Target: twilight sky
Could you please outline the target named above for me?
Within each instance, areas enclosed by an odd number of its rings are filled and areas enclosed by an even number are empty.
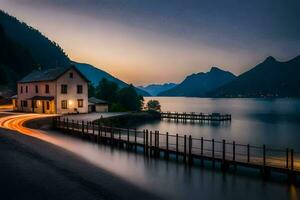
[[[19,19],[36,28],[52,40],[56,41],[67,53],[72,60],[88,63],[96,66],[129,83],[140,84],[171,82],[179,82],[188,74],[209,70],[213,65],[232,72],[238,75],[271,55],[280,60],[288,60],[300,54],[300,0],[179,0],[0,0],[0,8]]]

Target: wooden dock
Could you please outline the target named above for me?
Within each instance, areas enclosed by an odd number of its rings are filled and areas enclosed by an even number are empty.
[[[175,135],[167,133],[161,133],[157,131],[151,131],[147,130],[139,131],[135,129],[129,129],[110,127],[100,125],[99,122],[70,121],[66,118],[57,117],[53,119],[53,127],[61,130],[66,133],[88,139],[98,143],[103,142],[110,145],[116,146],[137,152],[143,152],[145,156],[158,157],[163,157],[167,160],[172,159],[190,165],[198,163],[202,166],[210,165],[214,168],[218,165],[225,173],[228,169],[236,171],[239,167],[244,167],[259,170],[264,178],[268,178],[273,172],[286,175],[289,182],[296,182],[297,178],[300,174],[300,153],[288,148],[282,149],[278,149],[265,146],[267,145],[256,146],[248,144],[239,144],[234,141],[230,142],[224,140],[220,141],[212,139],[194,138],[190,135]]]
[[[229,114],[212,113],[212,114],[195,113],[195,112],[188,113],[184,112],[183,113],[173,112],[160,112],[161,119],[164,119],[173,120],[177,122],[185,122],[189,121],[193,122],[212,121],[231,121],[231,115]]]

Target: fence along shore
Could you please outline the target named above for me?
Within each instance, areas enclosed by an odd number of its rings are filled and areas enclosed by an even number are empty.
[[[162,133],[155,131],[119,128],[101,125],[100,120],[94,122],[76,121],[63,117],[55,117],[53,120],[53,127],[71,135],[77,136],[99,143],[104,143],[109,145],[116,146],[137,152],[143,152],[145,156],[160,158],[163,157],[167,160],[171,159],[190,165],[198,163],[202,166],[208,164],[215,168],[217,164],[223,172],[230,170],[236,171],[239,167],[255,169],[259,170],[264,178],[270,177],[272,171],[281,174],[286,175],[288,182],[296,182],[297,178],[300,174],[300,153],[288,148],[274,148],[264,145],[258,146],[247,144],[241,144],[234,141],[230,142],[225,140],[219,140],[200,138],[195,138],[190,135],[185,135]]]

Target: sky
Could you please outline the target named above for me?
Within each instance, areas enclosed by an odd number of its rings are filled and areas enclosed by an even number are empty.
[[[217,66],[222,69],[230,71],[237,75],[241,74],[262,61],[268,56],[273,56],[280,61],[286,61],[300,54],[300,0],[175,0],[0,0],[0,9],[5,11],[37,29],[50,39],[58,43],[73,61],[91,64],[108,72],[126,82],[138,85],[146,85],[151,83],[180,82],[189,74],[209,71],[212,66]]]

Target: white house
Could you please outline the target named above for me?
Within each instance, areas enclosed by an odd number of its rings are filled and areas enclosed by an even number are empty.
[[[89,80],[74,66],[62,68],[55,68],[43,70],[36,70],[26,76],[17,83],[17,95],[13,102],[14,110],[24,112],[45,113],[52,114],[56,113],[60,114],[73,113],[88,113],[88,84]]]

